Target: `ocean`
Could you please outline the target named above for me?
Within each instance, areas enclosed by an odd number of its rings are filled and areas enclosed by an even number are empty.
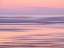
[[[33,14],[35,15],[27,14],[28,15],[24,14],[26,15],[20,14],[0,14],[0,47],[3,48],[52,48],[50,47],[54,48],[58,48],[56,47],[60,48],[64,48],[64,15],[62,14],[58,15],[60,14],[56,14],[54,15],[55,14],[41,15],[43,14],[39,15]]]

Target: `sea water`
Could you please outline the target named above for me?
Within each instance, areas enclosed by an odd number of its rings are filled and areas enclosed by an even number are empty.
[[[18,15],[14,14],[0,14],[0,47],[3,48],[52,48],[50,47],[54,48],[58,48],[56,47],[61,48],[63,47],[64,48],[64,15],[28,15],[16,14]]]

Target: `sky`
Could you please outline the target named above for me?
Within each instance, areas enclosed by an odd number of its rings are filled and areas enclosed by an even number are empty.
[[[44,13],[49,12],[49,10],[57,10],[57,12],[61,12],[62,11],[62,13],[64,12],[63,8],[64,9],[64,5],[63,5],[64,4],[64,0],[0,0],[0,10],[1,10],[1,12],[6,12],[7,11],[7,12],[28,12],[29,13],[29,12],[35,12],[33,10],[38,10],[38,11],[42,9],[42,11],[40,11],[40,13],[43,11]],[[56,12],[56,11],[51,11],[51,12]],[[48,11],[45,11],[45,10],[48,10]],[[28,11],[26,11],[27,9]],[[58,11],[58,10],[60,10]],[[44,9],[45,8],[45,9]],[[12,11],[11,11],[12,10]],[[43,10],[44,10],[44,11]],[[37,12],[37,11],[36,12]],[[38,12],[39,13],[39,12]]]

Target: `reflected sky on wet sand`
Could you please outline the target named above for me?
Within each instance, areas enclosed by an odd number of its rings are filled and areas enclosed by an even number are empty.
[[[14,46],[14,47],[19,47],[20,46],[20,47],[22,46],[22,47],[59,47],[59,46],[62,47],[64,45],[63,41],[64,42],[64,32],[63,31],[64,31],[64,28],[63,29],[64,25],[61,24],[50,24],[50,25],[0,25],[0,45],[6,46],[6,47],[13,47]],[[24,32],[23,31],[17,31],[17,30],[21,29],[22,30],[23,28]],[[60,28],[61,26],[62,28]],[[57,28],[57,27],[59,27]],[[14,30],[16,30],[14,31]],[[15,31],[16,31],[16,32]]]

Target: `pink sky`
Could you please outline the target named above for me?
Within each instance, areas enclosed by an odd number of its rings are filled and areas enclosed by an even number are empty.
[[[0,0],[0,11],[1,9],[0,13],[64,13],[64,0]]]
[[[15,8],[20,7],[23,9],[26,9],[26,7],[45,7],[58,8],[64,8],[64,4],[63,6],[64,2],[64,0],[1,0],[0,3],[0,8],[4,8],[11,9]]]

